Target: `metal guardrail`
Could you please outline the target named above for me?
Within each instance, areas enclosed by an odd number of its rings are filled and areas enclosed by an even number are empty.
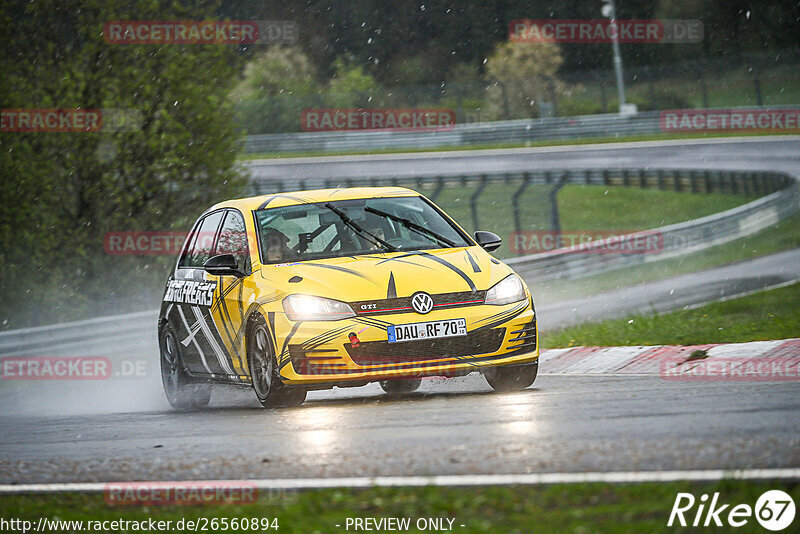
[[[515,143],[541,140],[624,135],[650,134],[659,132],[659,112],[645,112],[634,115],[626,116],[611,114],[531,119],[455,125],[452,129],[433,131],[399,131],[387,130],[316,132],[254,135],[247,136],[244,143],[244,152],[249,153],[299,152],[329,152],[359,150],[426,148],[497,143]]]
[[[660,125],[660,111],[649,111],[631,115],[601,114],[566,117],[558,117],[464,124],[459,124],[448,130],[432,131],[404,131],[384,130],[315,132],[252,135],[245,138],[243,150],[247,153],[311,152],[336,152],[358,150],[428,148],[505,143],[518,143],[567,139],[644,135],[662,133]],[[778,106],[782,109],[800,109],[800,106]],[[771,109],[768,107],[748,107],[743,109]]]
[[[608,170],[571,170],[558,171],[447,177],[418,177],[412,180],[398,178],[365,180],[371,184],[431,186],[440,191],[442,184],[455,182],[467,184],[473,181],[514,181],[537,183],[568,183],[647,187],[699,193],[718,192],[765,195],[744,205],[709,216],[648,231],[663,235],[663,248],[660,254],[636,254],[602,253],[592,249],[598,244],[589,244],[573,249],[566,249],[505,260],[524,278],[540,280],[556,278],[577,278],[618,268],[690,253],[762,230],[800,211],[800,184],[788,174],[775,172],[749,172],[702,170],[630,169]],[[156,350],[156,327],[157,312],[151,311],[0,333],[0,355],[83,355],[108,354],[109,346],[124,352],[140,348],[150,351]],[[267,185],[278,187],[281,182],[273,182]]]
[[[523,277],[540,281],[554,279],[576,279],[617,269],[662,260],[695,252],[761,231],[800,211],[800,186],[796,184],[741,206],[702,218],[624,236],[614,240],[611,247],[608,242],[593,242],[570,248],[504,260]],[[654,236],[659,244],[657,253],[620,253],[622,249],[637,250],[636,240]]]

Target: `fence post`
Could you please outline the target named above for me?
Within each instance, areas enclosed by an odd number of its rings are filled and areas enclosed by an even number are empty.
[[[648,91],[650,103],[653,109],[660,109],[660,106],[656,106],[655,98],[654,85],[654,78],[652,74],[651,68],[648,64],[644,66],[644,71],[647,78],[648,86]]]
[[[607,113],[607,99],[605,85],[602,77],[597,70],[594,71],[594,76],[599,86],[600,90],[600,94],[602,110],[603,113]]]
[[[549,197],[551,208],[551,229],[556,235],[560,234],[560,219],[557,200],[558,193],[567,181],[568,175],[567,171],[564,171],[556,186],[550,189]]]
[[[699,82],[701,87],[702,98],[703,102],[703,107],[708,109],[709,105],[707,86],[705,81],[704,74],[703,66],[701,62],[695,59],[694,63],[698,77]]]
[[[442,177],[441,175],[437,177],[437,185],[431,196],[431,200],[435,202],[437,198],[442,191],[445,185],[443,175]]]
[[[524,172],[523,176],[523,180],[521,184],[514,192],[512,198],[512,203],[515,232],[521,232],[522,229],[521,224],[521,219],[519,211],[519,202],[524,192],[530,184],[530,176],[529,172]],[[522,250],[517,253],[522,254]]]
[[[477,231],[479,228],[479,223],[477,209],[477,202],[478,198],[483,191],[487,184],[487,175],[481,175],[481,180],[477,188],[470,198],[470,206],[472,218],[473,226],[473,231]]]
[[[753,76],[753,80],[756,98],[757,104],[759,106],[763,106],[762,91],[761,92],[760,75],[759,68],[757,59],[751,57],[751,72]]]

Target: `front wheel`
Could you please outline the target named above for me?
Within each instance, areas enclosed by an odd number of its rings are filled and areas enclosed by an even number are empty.
[[[160,336],[160,364],[163,388],[168,401],[173,408],[179,410],[189,410],[203,408],[209,404],[211,393],[210,388],[205,384],[191,381],[183,367],[180,351],[180,346],[174,331],[169,325],[165,325]]]
[[[259,316],[251,328],[247,343],[248,359],[254,391],[260,403],[266,408],[298,406],[304,402],[306,397],[306,390],[302,388],[284,386],[278,375],[276,360],[264,319]]]
[[[502,392],[523,390],[533,384],[538,374],[538,361],[529,364],[501,366],[488,369],[483,373],[486,380],[493,390]]]

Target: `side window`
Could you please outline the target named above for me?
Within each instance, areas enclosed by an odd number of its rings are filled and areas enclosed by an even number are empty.
[[[224,214],[224,211],[219,211],[205,217],[197,228],[196,235],[191,238],[192,242],[191,247],[187,250],[187,254],[180,263],[180,267],[201,267],[212,255],[214,240],[218,228]]]
[[[247,271],[249,267],[249,253],[244,219],[241,214],[232,210],[228,210],[220,232],[214,255],[225,254],[231,254],[236,258],[239,269],[243,271]]]

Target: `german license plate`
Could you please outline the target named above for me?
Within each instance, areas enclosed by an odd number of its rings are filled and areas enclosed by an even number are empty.
[[[387,329],[388,339],[389,343],[463,336],[467,335],[466,322],[464,318],[459,319],[443,320],[389,326]]]

